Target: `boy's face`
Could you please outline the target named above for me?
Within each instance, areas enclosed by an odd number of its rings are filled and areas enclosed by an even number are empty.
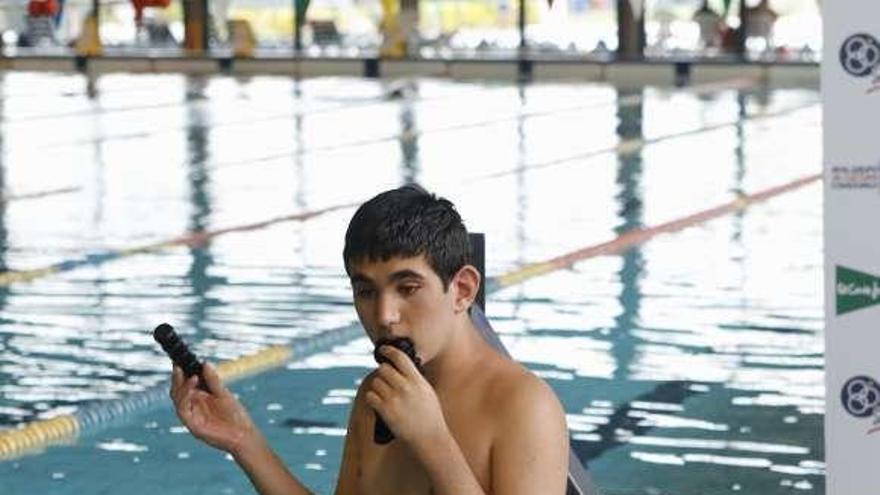
[[[412,257],[394,257],[387,261],[363,261],[351,264],[351,282],[355,307],[360,320],[370,338],[374,343],[381,338],[409,337],[414,343],[417,353],[424,363],[429,363],[445,346],[454,322],[456,289],[453,282],[445,292],[441,280],[427,262],[424,255]]]

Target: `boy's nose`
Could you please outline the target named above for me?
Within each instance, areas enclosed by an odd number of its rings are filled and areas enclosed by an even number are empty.
[[[389,298],[379,298],[377,309],[377,315],[380,325],[390,334],[398,323],[400,323],[400,312],[398,306]]]

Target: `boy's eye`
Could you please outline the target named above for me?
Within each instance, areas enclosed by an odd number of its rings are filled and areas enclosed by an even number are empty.
[[[417,285],[405,285],[400,287],[400,292],[404,295],[411,295],[415,293],[420,287]]]

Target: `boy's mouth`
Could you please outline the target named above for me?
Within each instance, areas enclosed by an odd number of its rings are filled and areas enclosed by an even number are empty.
[[[423,373],[421,361],[417,354],[414,343],[409,337],[382,337],[376,341],[373,356],[377,363],[387,363],[392,364],[386,356],[380,354],[379,349],[384,345],[392,346],[404,352],[412,361],[416,366],[419,371]]]

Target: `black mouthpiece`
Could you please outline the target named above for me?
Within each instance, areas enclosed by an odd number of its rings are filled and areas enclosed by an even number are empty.
[[[202,369],[202,364],[177,334],[172,326],[166,323],[162,323],[153,330],[153,337],[161,346],[171,359],[173,363],[182,369],[187,379],[194,375],[201,375]]]
[[[378,340],[374,350],[374,358],[377,363],[388,363],[393,365],[387,357],[379,353],[379,348],[384,345],[389,345],[397,348],[404,352],[411,360],[415,365],[419,372],[423,373],[420,357],[417,356],[415,346],[411,339],[404,337],[390,339],[386,338]],[[394,435],[377,412],[374,430],[374,441],[376,444],[383,445],[387,444],[394,440]]]

